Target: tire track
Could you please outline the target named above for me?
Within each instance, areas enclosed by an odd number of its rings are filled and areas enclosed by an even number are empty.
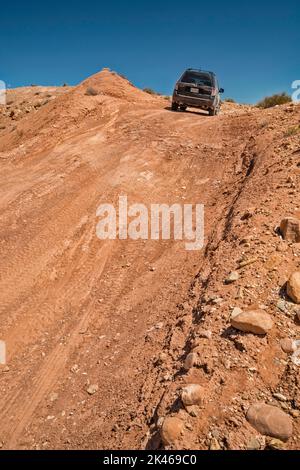
[[[47,393],[53,386],[62,372],[70,355],[79,344],[81,340],[80,332],[87,329],[94,306],[94,301],[88,307],[80,320],[72,331],[67,345],[58,344],[50,354],[32,381],[32,385],[27,393],[28,397],[28,402],[24,397],[22,389],[20,389],[4,408],[0,415],[0,421],[2,424],[2,430],[6,436],[7,441],[6,445],[8,449],[15,449],[17,446],[18,439],[27,425],[28,425],[35,410]],[[101,252],[102,261],[94,278],[97,281],[105,268],[110,251],[107,244],[102,247]],[[8,422],[6,418],[9,414],[13,414],[14,419]],[[88,290],[83,303],[87,300],[90,293]]]

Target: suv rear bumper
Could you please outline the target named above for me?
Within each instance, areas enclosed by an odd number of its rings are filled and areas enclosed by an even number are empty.
[[[173,102],[177,103],[179,105],[184,105],[199,108],[206,109],[210,109],[214,107],[215,103],[215,97],[201,96],[194,97],[183,95],[174,92],[173,97]]]

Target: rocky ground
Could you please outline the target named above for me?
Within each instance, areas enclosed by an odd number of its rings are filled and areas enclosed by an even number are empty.
[[[219,116],[210,117],[200,112],[171,112],[166,98],[146,94],[118,75],[105,70],[73,88],[28,87],[9,91],[7,106],[0,106],[0,170],[1,174],[0,207],[1,305],[0,339],[7,341],[7,365],[0,366],[0,446],[4,449],[144,449],[148,448],[203,449],[300,449],[299,341],[300,337],[300,204],[298,188],[300,173],[300,106],[289,104],[267,110],[225,103]],[[187,252],[182,241],[99,241],[95,234],[97,206],[104,202],[116,203],[120,194],[127,194],[129,201],[143,203],[203,203],[205,207],[205,246],[201,252]]]

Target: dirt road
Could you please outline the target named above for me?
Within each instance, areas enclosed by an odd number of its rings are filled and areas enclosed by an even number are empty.
[[[3,448],[33,449],[66,448],[143,448],[161,445],[155,431],[158,418],[175,409],[170,398],[182,380],[181,363],[188,350],[188,339],[199,320],[199,301],[204,289],[205,274],[213,278],[224,269],[234,245],[227,245],[222,265],[219,247],[235,228],[235,208],[241,199],[241,210],[251,206],[249,195],[254,196],[256,208],[269,190],[262,188],[269,176],[254,182],[247,193],[247,183],[255,165],[264,165],[263,155],[282,129],[284,118],[278,124],[274,115],[233,105],[225,105],[220,116],[212,117],[196,112],[170,112],[168,100],[145,94],[117,75],[104,71],[75,88],[66,90],[44,105],[12,122],[0,134],[0,234],[1,268],[0,339],[7,341],[7,366],[0,366],[0,438]],[[97,207],[102,203],[117,204],[119,195],[127,195],[130,203],[205,204],[205,249],[188,253],[182,241],[143,241],[121,240],[101,241],[96,237]],[[204,411],[206,417],[201,429],[185,439],[184,447],[206,448],[211,402]],[[234,370],[235,386],[242,389],[249,387],[244,372]],[[210,328],[219,333],[222,314],[218,314],[214,323],[210,316]],[[244,448],[248,433],[243,438],[233,439],[233,447]],[[215,391],[215,378],[206,373],[205,380]],[[228,403],[231,387],[218,400]],[[91,86],[97,90],[97,96],[89,96],[85,91]],[[219,343],[212,342],[213,351],[220,351]],[[299,110],[294,109],[293,120],[299,119]],[[228,306],[235,303],[228,292]],[[267,131],[266,119],[273,123]],[[220,264],[214,268],[214,256]]]

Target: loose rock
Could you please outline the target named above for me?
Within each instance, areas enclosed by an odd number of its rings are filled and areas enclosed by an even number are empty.
[[[288,354],[293,354],[300,346],[300,341],[289,339],[291,338],[285,338],[281,340],[280,345],[283,351]]]
[[[212,338],[212,331],[208,330],[200,329],[202,330],[199,330],[198,334],[199,338],[210,339]],[[300,312],[299,313],[300,315]]]
[[[185,408],[188,414],[193,417],[195,418],[198,417],[199,413],[199,407],[195,405],[191,406],[185,406]]]
[[[257,262],[258,260],[258,258],[256,257],[254,258],[252,258],[248,260],[242,261],[240,261],[238,268],[239,269],[241,269]]]
[[[186,358],[184,366],[184,369],[188,371],[189,370],[193,368],[197,363],[198,359],[198,355],[195,353],[190,353]]]
[[[236,315],[231,317],[231,325],[235,328],[241,331],[260,335],[264,335],[268,333],[273,327],[273,321],[269,314],[261,310],[253,310],[249,311],[245,311]]]
[[[286,303],[285,301],[281,299],[282,300],[279,300],[277,304],[277,308],[281,311],[285,313],[287,309],[286,308]]]
[[[184,423],[179,418],[173,417],[167,417],[164,421],[162,426],[161,429],[161,437],[164,445],[167,446],[174,444],[180,437],[183,432],[184,428]]]
[[[94,384],[94,385],[89,386],[87,390],[87,392],[89,395],[93,395],[97,393],[99,389],[98,385]]]
[[[214,437],[211,441],[210,446],[210,451],[217,451],[221,450],[221,447],[217,439],[215,438]]]
[[[228,285],[233,283],[237,281],[238,279],[239,281],[240,276],[238,272],[234,271],[235,272],[231,272],[229,276],[225,279],[225,284],[227,284]]]
[[[279,401],[284,402],[288,401],[287,400],[287,397],[284,395],[280,393],[275,393],[274,392],[273,397]]]
[[[300,349],[296,350],[293,354],[291,358],[292,363],[297,366],[300,366]]]
[[[286,240],[295,243],[299,243],[300,241],[300,222],[297,218],[291,217],[287,217],[281,221],[280,227],[280,231],[285,241]]]
[[[264,435],[276,438],[281,440],[285,442],[292,436],[293,430],[292,420],[290,416],[285,413],[280,409],[274,406],[267,405],[262,403],[258,403],[251,406],[247,413],[247,419],[250,424],[259,432]]]
[[[271,439],[268,443],[267,447],[272,450],[279,450],[281,451],[286,449],[286,447],[285,443],[278,439]]]
[[[261,443],[257,440],[259,439],[253,438],[252,438],[247,445],[247,450],[252,450],[250,451],[259,450],[261,447]]]
[[[198,405],[202,402],[205,395],[205,390],[199,385],[195,384],[191,384],[183,388],[181,396],[181,399],[184,405],[187,406]]]
[[[55,402],[58,398],[58,394],[54,392],[50,394],[49,399],[51,402]]]
[[[292,274],[287,284],[287,294],[296,304],[300,304],[300,271],[297,271]]]

